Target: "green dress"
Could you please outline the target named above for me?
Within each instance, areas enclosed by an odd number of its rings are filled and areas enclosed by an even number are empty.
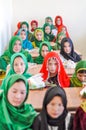
[[[33,105],[27,104],[25,104],[25,102],[28,96],[29,90],[28,82],[27,81],[23,75],[15,74],[14,74],[10,76],[5,84],[5,90],[0,92],[0,129],[3,130],[32,130],[32,128],[31,128],[35,117],[36,117],[37,114],[32,106]],[[25,84],[26,88],[26,97],[24,101],[20,106],[16,107],[12,106],[7,99],[8,92],[9,90],[12,86],[17,80],[23,80]]]
[[[80,70],[86,70],[86,60],[82,60],[78,62],[75,68],[75,72],[71,78],[71,87],[82,87],[82,82],[77,78],[77,74],[79,71]]]
[[[6,68],[9,63],[10,63],[11,56],[15,53],[13,50],[13,48],[17,40],[20,41],[22,47],[22,41],[20,37],[18,36],[13,36],[10,41],[9,43],[9,47],[8,48],[3,54],[0,58],[0,70],[5,70],[6,72]],[[22,48],[20,52],[24,54],[27,58],[28,63],[29,62],[33,62],[31,55],[26,51],[23,49]]]
[[[45,41],[40,44],[39,52],[39,56],[38,57],[34,59],[34,62],[38,64],[42,64],[44,59],[44,58],[41,54],[42,46],[44,45],[48,47],[48,51],[50,52],[51,51],[51,47],[49,42]]]

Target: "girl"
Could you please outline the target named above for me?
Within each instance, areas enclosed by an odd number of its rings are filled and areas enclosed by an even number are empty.
[[[71,80],[71,86],[74,87],[83,87],[83,82],[86,82],[86,60],[82,60],[78,62],[75,68],[75,72],[72,77]]]
[[[31,76],[28,72],[27,74],[28,68],[28,63],[26,58],[24,54],[20,53],[16,53],[12,55],[10,65],[9,67],[11,68],[7,69],[7,74],[5,78],[2,83],[1,88],[1,89],[5,89],[3,87],[6,85],[2,85],[5,83],[9,76],[16,73],[16,74],[20,74],[24,76],[26,77],[24,78],[28,78],[27,79],[31,77]],[[7,66],[7,68],[8,68],[8,67]]]
[[[74,118],[73,125],[73,130],[86,130],[86,101],[83,101],[76,111]]]
[[[33,130],[72,130],[73,124],[73,120],[71,114],[68,112],[67,107],[67,99],[65,91],[60,87],[58,86],[50,88],[49,88],[46,93],[44,99],[43,103],[42,110],[39,115],[35,118],[33,125]]]
[[[14,31],[14,35],[18,35],[17,34],[20,28],[21,24],[21,22],[18,22],[17,25],[17,29],[15,33]]]
[[[39,56],[38,57],[34,59],[34,62],[38,64],[42,64],[45,56],[46,56],[47,53],[51,51],[51,47],[49,42],[45,41],[40,44],[39,52]]]
[[[22,38],[23,42],[22,45],[23,49],[28,49],[29,50],[33,49],[32,43],[27,39],[27,31],[25,29],[21,29],[18,31],[18,35]]]
[[[71,68],[75,68],[75,63],[81,60],[80,56],[74,51],[74,47],[71,39],[67,38],[63,38],[61,42],[61,48],[60,53],[60,57],[63,63],[63,64],[68,63],[66,65],[70,66],[68,67]]]
[[[21,24],[20,28],[22,28],[26,30],[27,32],[27,39],[32,42],[33,40],[33,36],[31,32],[29,30],[29,25],[26,21],[22,21],[24,22],[21,22]]]
[[[60,58],[56,52],[50,52],[45,56],[44,61],[42,65],[42,69],[41,67],[40,73],[44,74],[43,75],[43,78],[46,84],[46,86],[54,86],[59,85],[63,87],[69,87],[70,83],[70,81],[65,71],[61,61]]]
[[[26,51],[23,49],[22,48],[22,41],[20,37],[18,36],[13,36],[10,41],[9,43],[9,47],[8,48],[0,58],[0,69],[7,71],[6,70],[7,65],[10,63],[11,56],[15,53],[19,52],[24,54],[26,57],[28,62],[33,62],[31,55]]]
[[[30,24],[31,24],[31,32],[34,32],[35,30],[38,26],[38,21],[34,20],[32,20]]]
[[[0,119],[0,129],[5,130],[31,130],[31,129],[34,119],[36,116],[37,115],[34,109],[31,104],[26,104],[25,102],[27,99],[29,91],[29,88],[28,83],[23,75],[15,74],[13,75],[11,75],[8,79],[6,83],[5,81],[5,90],[0,93],[0,116],[1,114]]]
[[[55,37],[52,33],[51,35],[52,28],[51,30],[51,25],[49,23],[45,23],[43,27],[44,35],[44,40],[47,41],[51,42],[55,41]]]
[[[53,19],[49,16],[45,18],[45,23],[49,23],[51,27],[52,32],[51,30],[51,32],[56,38],[57,34],[57,30],[53,24]]]
[[[61,48],[61,42],[64,37],[66,37],[66,36],[63,32],[59,32],[61,33],[58,33],[56,40],[57,46],[57,50],[60,50]]]
[[[44,41],[44,34],[42,29],[40,28],[36,28],[34,32],[34,42],[33,40],[32,44],[35,49],[36,47],[39,48],[41,42]]]
[[[61,31],[62,31],[64,27],[66,28],[66,37],[69,37],[68,30],[67,32],[67,27],[66,26],[64,26],[62,17],[60,16],[56,16],[55,19],[55,26],[57,29],[59,34]],[[57,33],[57,35],[58,35],[58,34]]]

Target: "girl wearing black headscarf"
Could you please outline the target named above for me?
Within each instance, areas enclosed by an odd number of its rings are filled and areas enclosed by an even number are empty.
[[[44,98],[42,110],[39,115],[35,118],[35,120],[33,124],[33,130],[72,130],[73,125],[71,124],[73,124],[73,120],[70,113],[67,110],[67,100],[65,92],[62,87],[57,86],[55,87],[50,87],[47,91]]]
[[[62,39],[61,44],[60,57],[64,65],[66,64],[66,65],[70,67],[68,68],[75,68],[75,63],[81,60],[81,56],[80,58],[79,54],[77,54],[74,50],[74,48],[72,40],[70,38],[66,38],[66,37]]]

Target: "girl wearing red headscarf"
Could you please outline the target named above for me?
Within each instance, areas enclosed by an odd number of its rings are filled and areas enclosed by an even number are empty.
[[[34,20],[32,20],[30,24],[31,24],[31,32],[35,32],[34,31],[38,26],[38,21]]]
[[[63,32],[64,32],[65,35],[66,33],[66,37],[69,37],[68,30],[67,32],[67,28],[68,27],[64,26],[62,17],[60,16],[56,16],[55,19],[55,27],[57,28],[58,32],[58,33]]]
[[[67,74],[66,73],[62,63],[60,59],[60,58],[56,52],[50,52],[45,56],[44,61],[42,67],[40,71],[40,73],[44,74],[42,76],[44,80],[47,87],[50,86],[54,86],[58,85],[64,87],[69,87],[70,85],[70,80]]]

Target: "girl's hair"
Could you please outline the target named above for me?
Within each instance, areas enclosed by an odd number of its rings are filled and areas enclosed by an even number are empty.
[[[86,73],[86,70],[82,69],[84,70],[79,70],[78,73]]]

